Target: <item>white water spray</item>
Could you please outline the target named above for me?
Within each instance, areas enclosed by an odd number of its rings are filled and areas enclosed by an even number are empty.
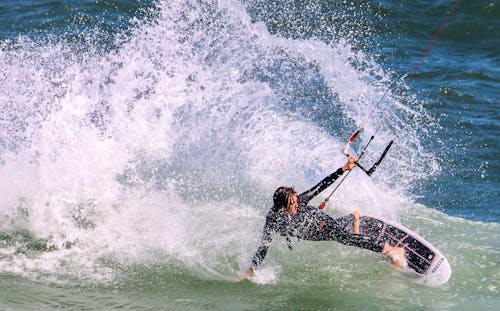
[[[314,40],[291,40],[270,34],[262,23],[253,23],[242,5],[232,1],[198,1],[196,5],[180,0],[160,2],[156,19],[149,22],[137,22],[136,28],[112,52],[101,52],[94,46],[76,50],[67,43],[41,44],[24,39],[1,46],[0,73],[7,77],[0,98],[3,104],[1,141],[0,231],[6,234],[2,247],[0,270],[36,277],[47,275],[105,280],[114,279],[113,270],[105,261],[122,265],[176,261],[213,278],[226,278],[239,273],[240,265],[248,259],[259,237],[264,214],[269,207],[273,189],[282,184],[295,185],[297,189],[305,189],[342,164],[345,160],[340,151],[345,137],[335,137],[293,107],[304,107],[313,115],[316,108],[293,97],[294,87],[304,84],[332,94],[332,120],[345,120],[353,126],[364,116],[365,107],[357,100],[375,98],[381,93],[379,82],[374,82],[373,75],[384,75],[383,71],[360,52],[353,52],[345,41],[333,46]],[[382,191],[385,180],[380,177],[378,186],[361,173],[355,172],[334,200],[334,211],[348,212],[355,208],[394,219],[398,203],[406,198]],[[415,174],[422,162],[409,149],[419,141],[411,136],[398,153],[408,153],[408,158],[386,162],[405,168],[416,167],[407,174]],[[364,58],[366,65],[360,70],[349,61]],[[29,233],[22,238],[21,231]]]

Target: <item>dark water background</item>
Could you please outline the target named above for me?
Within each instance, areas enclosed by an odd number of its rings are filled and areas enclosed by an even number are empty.
[[[498,101],[500,97],[500,37],[498,33],[500,25],[500,7],[493,1],[462,1],[410,83],[413,92],[423,101],[428,112],[439,121],[435,130],[424,143],[442,159],[443,173],[414,185],[414,193],[422,197],[418,200],[430,207],[445,211],[452,215],[485,221],[499,221],[499,154],[498,137],[500,122],[500,113]],[[356,47],[370,53],[384,68],[395,72],[397,76],[410,74],[453,5],[455,1],[356,1],[352,2],[336,1],[318,1],[296,2],[257,1],[250,11],[255,19],[264,21],[271,32],[295,38],[307,38],[316,37],[327,42],[346,37]],[[322,16],[318,21],[318,11]]]
[[[450,214],[475,220],[499,221],[500,177],[498,137],[499,129],[500,65],[499,6],[493,1],[462,1],[410,84],[411,90],[424,105],[428,113],[439,122],[423,143],[439,157],[443,168],[441,174],[414,183],[412,191],[423,204]],[[450,1],[349,1],[319,1],[244,1],[252,21],[263,21],[271,33],[288,38],[301,39],[317,38],[325,42],[334,42],[342,38],[374,58],[382,67],[400,77],[411,72],[454,2]],[[14,40],[20,35],[43,41],[62,37],[78,44],[90,39],[104,49],[114,49],[115,35],[126,35],[132,18],[153,18],[155,1],[2,1],[0,8],[0,41]]]

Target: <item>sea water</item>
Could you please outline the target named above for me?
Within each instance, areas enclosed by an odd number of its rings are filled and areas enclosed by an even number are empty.
[[[422,1],[416,3],[395,1],[182,1],[16,1],[0,2],[0,310],[104,310],[108,309],[175,310],[492,310],[499,302],[499,147],[499,5],[493,1],[462,1],[412,80],[404,80],[414,67],[455,1]],[[399,222],[433,243],[449,260],[454,273],[448,283],[439,287],[424,286],[416,277],[395,271],[381,255],[329,242],[295,242],[291,253],[280,236],[275,239],[263,265],[251,282],[233,283],[246,269],[258,243],[275,187],[292,184],[300,193],[346,162],[340,151],[350,135],[378,102],[380,107],[372,114],[351,152],[359,152],[375,132],[376,136],[361,161],[370,167],[391,139],[396,143],[371,179],[356,168],[332,197],[325,211],[337,217],[356,210]],[[330,188],[312,203],[316,204],[330,193]]]

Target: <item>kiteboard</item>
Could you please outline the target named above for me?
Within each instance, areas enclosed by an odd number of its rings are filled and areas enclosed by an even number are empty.
[[[408,268],[416,273],[421,279],[423,283],[432,286],[438,286],[446,283],[449,279],[452,272],[449,262],[437,248],[414,232],[404,226],[376,217],[364,215],[360,217],[360,234],[371,237],[375,239],[382,244],[388,243],[389,245],[397,247],[403,247],[405,251],[405,257]]]

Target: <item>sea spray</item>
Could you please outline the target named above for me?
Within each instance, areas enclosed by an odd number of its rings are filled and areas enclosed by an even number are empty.
[[[2,181],[1,194],[2,232],[15,237],[22,229],[30,234],[2,249],[2,271],[63,282],[76,279],[109,282],[123,269],[136,264],[180,264],[194,274],[213,279],[229,279],[244,269],[258,242],[264,215],[270,206],[273,189],[283,183],[303,190],[343,164],[345,158],[339,153],[346,136],[364,116],[364,112],[385,90],[390,79],[367,55],[352,50],[346,41],[328,44],[312,39],[289,39],[270,34],[263,23],[253,23],[241,4],[230,1],[166,1],[159,3],[154,18],[136,22],[129,34],[117,37],[116,49],[100,50],[89,41],[88,46],[78,47],[64,40],[47,43],[22,38],[2,46],[1,71],[6,83],[3,92],[1,168]],[[420,148],[418,133],[405,138],[378,173],[384,171],[374,182],[361,172],[354,172],[327,210],[336,214],[349,213],[353,208],[394,219],[401,202],[408,202],[404,189],[412,179],[421,178],[421,169],[433,155]],[[394,112],[398,121],[389,129],[384,129],[376,148],[384,145],[410,112],[405,105],[399,105]],[[44,247],[28,248],[29,243],[41,243]],[[315,111],[328,112],[323,121]],[[277,240],[278,253],[287,254]],[[276,280],[272,271],[271,277],[262,280]]]

